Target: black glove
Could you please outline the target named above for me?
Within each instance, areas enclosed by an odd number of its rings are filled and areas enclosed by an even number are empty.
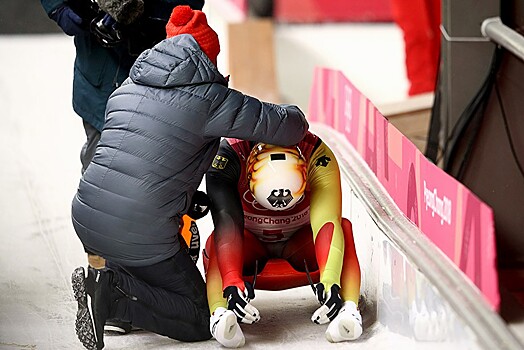
[[[211,202],[207,194],[201,191],[196,191],[193,196],[187,214],[190,217],[194,220],[197,220],[204,217],[210,211]]]
[[[49,17],[57,23],[66,34],[70,36],[74,36],[82,34],[86,32],[82,27],[82,18],[77,14],[69,7],[69,6],[65,5],[58,8],[51,13]]]
[[[250,324],[258,322],[260,319],[260,315],[258,310],[254,306],[250,304],[250,300],[254,298],[254,290],[251,284],[245,282],[246,289],[243,291],[239,288],[235,286],[229,286],[224,289],[223,297],[227,299],[228,309],[233,311],[236,314],[237,318],[240,322]]]
[[[337,315],[339,311],[342,307],[343,302],[339,294],[340,288],[337,284],[334,284],[326,294],[325,289],[323,283],[318,283],[315,287],[315,293],[319,302],[322,306],[317,309],[312,315],[311,320],[315,323],[320,324],[324,324],[334,319]]]
[[[120,31],[118,23],[108,14],[102,14],[90,23],[90,29],[91,31],[97,39],[101,46],[106,47],[114,47],[121,43],[124,38],[122,32]]]

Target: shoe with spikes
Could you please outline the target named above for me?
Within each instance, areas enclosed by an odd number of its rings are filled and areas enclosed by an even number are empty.
[[[86,277],[84,267],[77,267],[72,274],[72,286],[75,299],[78,305],[75,326],[78,338],[85,348],[89,350],[101,350],[104,346],[103,337],[104,325],[109,316],[111,308],[111,296],[113,273],[104,269],[100,270],[89,267],[87,277]]]
[[[78,306],[76,317],[75,327],[78,338],[85,348],[89,350],[97,350],[97,342],[94,330],[89,302],[88,301],[85,279],[85,271],[83,267],[77,267],[72,274],[72,285],[75,299],[76,299]]]
[[[242,347],[245,343],[245,338],[241,329],[237,321],[237,317],[233,311],[220,307],[212,313],[210,320],[210,329],[213,336],[222,346],[229,348],[235,348]]]
[[[355,303],[351,301],[346,301],[336,317],[329,325],[325,334],[328,341],[333,343],[358,339],[361,335],[363,330],[362,325],[362,318],[360,312],[359,312]]]

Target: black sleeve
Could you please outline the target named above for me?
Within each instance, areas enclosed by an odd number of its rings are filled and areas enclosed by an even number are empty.
[[[211,201],[211,212],[215,228],[215,231],[230,231],[234,225],[236,230],[243,231],[243,212],[240,195],[237,187],[241,172],[239,158],[237,154],[224,138],[221,143],[212,165],[206,174],[206,191]]]

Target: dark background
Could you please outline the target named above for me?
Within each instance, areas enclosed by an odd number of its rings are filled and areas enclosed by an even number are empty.
[[[39,0],[0,0],[0,35],[7,34],[29,34],[40,33],[61,32],[60,28],[51,20],[47,16]]]

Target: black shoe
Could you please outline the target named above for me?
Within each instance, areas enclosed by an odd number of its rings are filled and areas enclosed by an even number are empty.
[[[87,279],[85,276],[85,271],[83,267],[79,267],[72,273],[72,285],[75,298],[78,304],[75,326],[78,338],[85,348],[89,350],[101,350],[104,346],[103,338],[104,324],[109,317],[111,306],[112,272],[94,269],[89,266]],[[88,303],[88,296],[92,299]]]
[[[97,349],[97,344],[92,319],[91,317],[90,304],[87,299],[87,294],[85,280],[85,271],[83,267],[77,267],[72,274],[72,285],[74,293],[74,296],[78,304],[78,309],[76,317],[75,327],[78,338],[85,348],[91,350]]]
[[[104,331],[110,333],[115,334],[119,334],[124,335],[129,333],[136,328],[133,328],[130,322],[126,322],[115,319],[111,319],[113,320],[106,320],[104,328]]]

